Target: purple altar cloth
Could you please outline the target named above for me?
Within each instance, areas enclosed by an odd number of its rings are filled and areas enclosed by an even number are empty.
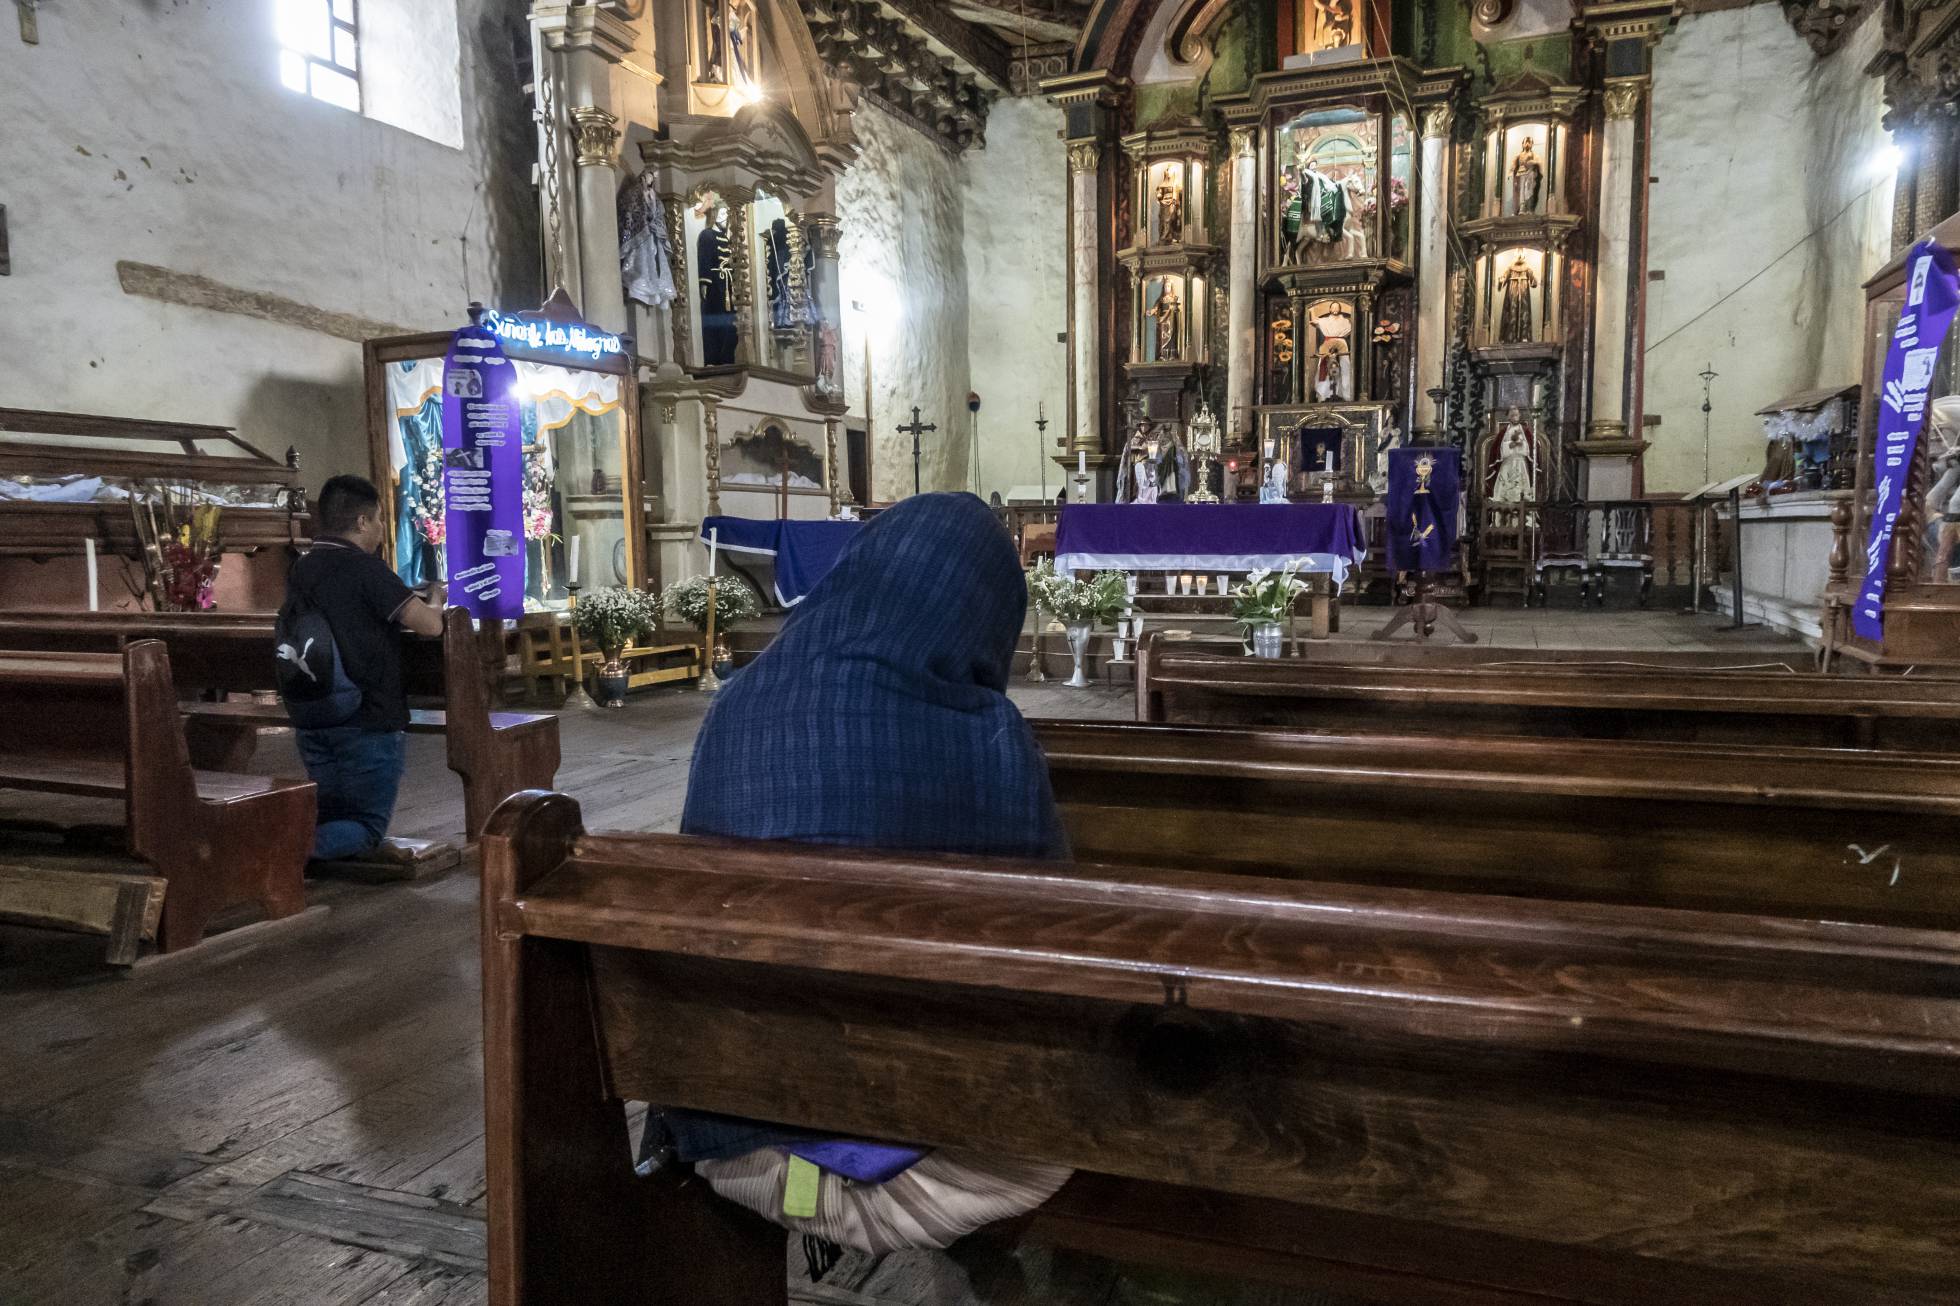
[[[863,526],[861,522],[824,520],[759,520],[725,516],[706,517],[699,536],[705,547],[711,531],[716,532],[721,551],[770,556],[774,561],[774,587],[777,601],[786,608],[800,603],[828,573]]]
[[[1352,504],[1168,505],[1081,504],[1065,506],[1061,512],[1056,545],[1056,570],[1065,573],[1109,569],[1136,571],[1246,572],[1262,568],[1282,568],[1291,560],[1302,560],[1302,571],[1331,573],[1338,584],[1366,557],[1366,537],[1359,512]]]

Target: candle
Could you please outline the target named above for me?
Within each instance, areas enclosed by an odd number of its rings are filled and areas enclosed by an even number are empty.
[[[1324,452],[1324,470],[1331,475],[1334,465],[1334,457],[1332,451],[1331,450]]]
[[[1086,476],[1086,451],[1078,450],[1077,476]]]
[[[568,585],[577,586],[580,582],[580,536],[574,535],[570,541],[569,550],[568,575]]]
[[[1045,401],[1038,401],[1038,420],[1045,420]]]
[[[709,557],[708,573],[711,577],[715,574],[718,544],[718,528],[714,528],[709,535]]]
[[[1180,594],[1189,595],[1192,591],[1193,577],[1189,574],[1182,574],[1180,578]]]
[[[1225,574],[1220,574],[1217,578],[1217,584],[1216,589],[1218,594],[1223,595],[1227,594],[1229,587],[1229,577]]]
[[[84,537],[87,580],[87,607],[90,612],[99,611],[98,564],[96,542],[92,537]]]
[[[1197,578],[1197,592],[1201,595],[1206,595],[1209,591],[1210,578],[1206,575],[1199,575]]]

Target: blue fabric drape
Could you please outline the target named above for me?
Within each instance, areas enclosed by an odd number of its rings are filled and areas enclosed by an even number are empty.
[[[427,451],[441,448],[442,399],[437,395],[427,399],[416,413],[397,417],[406,461],[399,474],[396,489],[396,571],[405,584],[416,589],[436,577],[435,547],[424,538],[408,505],[419,500],[424,492],[421,475]],[[439,485],[434,494],[441,497]]]
[[[1025,614],[1026,594],[1016,551],[988,508],[970,494],[933,494],[911,498],[875,517],[786,623],[775,642],[723,690],[698,735],[681,829],[689,833],[886,848],[1034,857],[1064,855],[1065,845],[1043,758],[1024,719],[1004,694]]]

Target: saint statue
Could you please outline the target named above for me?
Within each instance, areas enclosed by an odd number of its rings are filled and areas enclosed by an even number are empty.
[[[1158,301],[1148,314],[1156,319],[1156,350],[1155,361],[1174,361],[1180,357],[1180,344],[1182,309],[1175,282],[1166,280],[1163,285]]]
[[[1531,431],[1522,421],[1520,408],[1513,406],[1508,411],[1497,441],[1498,463],[1491,499],[1497,503],[1524,503],[1536,498]]]
[[[697,0],[697,32],[700,42],[697,64],[698,79],[703,83],[721,84],[726,82],[723,23],[721,0]]]
[[[1539,208],[1543,188],[1544,174],[1543,166],[1535,156],[1532,139],[1528,135],[1522,142],[1520,150],[1511,170],[1513,212],[1520,215],[1536,213]]]
[[[1355,323],[1345,303],[1335,302],[1316,314],[1311,320],[1321,340],[1317,355],[1313,392],[1316,400],[1322,402],[1351,402],[1355,395],[1353,361],[1350,340]]]
[[[1533,339],[1532,295],[1538,284],[1538,279],[1521,253],[1499,282],[1502,303],[1498,343],[1530,343]]]
[[[1356,43],[1354,31],[1354,0],[1314,0],[1319,19],[1319,36],[1317,47],[1321,50],[1329,50]]]
[[[1296,142],[1298,162],[1288,170],[1285,182],[1287,198],[1281,221],[1281,262],[1293,264],[1304,263],[1308,250],[1317,245],[1333,244],[1341,239],[1350,209],[1349,189],[1343,182],[1323,172],[1309,159],[1304,143]]]
[[[1267,460],[1265,473],[1260,490],[1259,501],[1263,504],[1289,502],[1288,485],[1290,470],[1284,458],[1276,454]]]
[[[1156,188],[1155,199],[1158,211],[1158,238],[1160,243],[1180,243],[1182,239],[1183,209],[1183,197],[1181,187],[1172,181],[1166,180]]]
[[[759,85],[756,51],[756,14],[751,0],[729,0],[728,15],[728,33],[730,50],[738,84],[753,88]]]
[[[726,205],[716,203],[697,241],[697,286],[702,326],[703,363],[708,366],[726,365],[735,362],[738,338],[734,305],[734,278],[728,226],[729,216]]]

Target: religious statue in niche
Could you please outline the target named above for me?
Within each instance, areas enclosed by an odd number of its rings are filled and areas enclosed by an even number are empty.
[[[752,0],[727,0],[727,25],[729,49],[738,85],[753,89],[760,85],[759,69],[757,60],[756,13]]]
[[[1181,356],[1183,306],[1174,280],[1164,279],[1159,284],[1161,288],[1154,304],[1147,311],[1147,315],[1155,320],[1155,362],[1177,361]]]
[[[1184,199],[1182,188],[1174,171],[1166,170],[1155,190],[1155,203],[1157,211],[1158,241],[1165,244],[1181,243],[1183,239]]]
[[[1290,470],[1282,449],[1270,438],[1266,443],[1266,464],[1260,487],[1259,500],[1262,504],[1285,503],[1289,501],[1289,482]]]
[[[1148,419],[1140,419],[1126,445],[1119,471],[1117,502],[1151,504],[1182,501],[1189,491],[1191,476],[1187,455],[1174,435],[1158,433]]]
[[[1360,0],[1312,0],[1299,6],[1294,48],[1305,53],[1317,53],[1361,44],[1359,16]]]
[[[703,84],[726,85],[728,64],[724,7],[725,0],[696,0],[695,8],[696,50],[696,80]]]
[[[1498,283],[1501,307],[1498,339],[1501,344],[1530,343],[1534,338],[1533,294],[1540,282],[1523,253],[1519,253],[1510,268],[1503,274]]]
[[[1512,213],[1520,215],[1536,214],[1539,210],[1544,188],[1544,168],[1534,151],[1533,138],[1527,134],[1523,139],[1515,160],[1510,170]]]
[[[1950,583],[1960,545],[1960,399],[1949,395],[1931,401],[1926,428],[1930,453],[1930,485],[1923,501],[1924,540],[1923,555],[1927,560],[1925,578],[1935,583]]]
[[[729,211],[725,204],[713,199],[704,202],[701,210],[706,220],[697,242],[697,283],[702,331],[703,364],[709,366],[728,365],[735,361],[738,337],[734,299],[734,270],[729,228]]]
[[[1279,177],[1279,261],[1283,264],[1302,265],[1372,257],[1377,210],[1375,145],[1376,125],[1372,117],[1354,110],[1320,110],[1300,115],[1283,132],[1288,157]]]
[[[1503,425],[1496,436],[1496,468],[1490,496],[1494,503],[1523,503],[1535,499],[1536,462],[1530,428],[1524,423],[1520,409],[1515,406],[1508,409]]]
[[[1318,338],[1312,393],[1317,402],[1349,402],[1355,398],[1355,382],[1351,339],[1354,328],[1352,310],[1346,302],[1329,300],[1309,307],[1308,316]]]

